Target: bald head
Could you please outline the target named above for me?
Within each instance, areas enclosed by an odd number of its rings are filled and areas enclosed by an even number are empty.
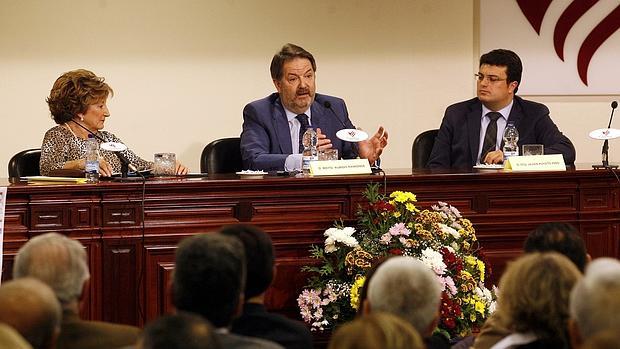
[[[79,300],[85,283],[90,277],[88,269],[86,254],[82,245],[77,241],[56,233],[48,233],[34,237],[30,240],[18,251],[13,270],[14,278],[27,277],[33,277],[42,281],[52,288],[57,297],[63,305]]]
[[[8,324],[15,329],[35,348],[53,348],[60,329],[61,315],[61,307],[54,293],[47,285],[33,278],[22,278],[3,283],[0,287],[0,322]]]

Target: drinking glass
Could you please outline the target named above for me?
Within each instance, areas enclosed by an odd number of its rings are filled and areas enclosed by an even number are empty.
[[[154,159],[153,174],[159,176],[176,175],[176,157],[175,153],[154,153]]]
[[[523,150],[522,152],[523,156],[542,155],[544,154],[544,145],[540,144],[526,144],[522,146]]]
[[[319,160],[338,160],[338,149],[326,149],[319,152]]]

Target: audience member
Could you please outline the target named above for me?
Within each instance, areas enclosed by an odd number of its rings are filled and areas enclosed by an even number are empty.
[[[32,346],[13,328],[3,323],[0,323],[0,348],[23,349],[32,349]]]
[[[576,349],[581,347],[583,343],[593,337],[599,332],[607,330],[614,332],[617,336],[620,331],[620,262],[610,258],[599,258],[590,263],[586,270],[584,278],[579,281],[572,291],[570,297],[570,309],[571,319],[569,327],[571,338],[572,348]]]
[[[594,335],[584,342],[583,346],[580,348],[587,349],[620,349],[620,340],[618,340],[618,330],[603,330],[605,331],[598,332]],[[577,349],[574,346],[573,349]]]
[[[60,325],[62,314],[59,303],[52,290],[43,283],[33,278],[24,278],[3,283],[0,289],[0,323],[4,323],[14,328],[23,338],[27,340],[34,349],[51,349],[55,348],[57,338],[60,331]]]
[[[241,335],[266,339],[278,343],[288,349],[312,349],[312,337],[310,332],[304,324],[290,319],[279,314],[267,312],[264,302],[265,293],[272,282],[275,273],[273,245],[270,236],[259,228],[254,226],[240,224],[224,227],[220,233],[238,238],[243,244],[246,257],[246,265],[247,275],[244,295],[245,301],[242,314],[232,322],[232,332]]]
[[[154,320],[145,327],[141,338],[138,343],[138,349],[217,349],[221,348],[215,338],[213,330],[210,324],[200,316],[182,312],[174,315],[166,315]]]
[[[248,348],[282,348],[281,346],[269,341],[229,333],[229,328],[234,317],[239,314],[243,304],[246,273],[243,246],[238,239],[220,234],[200,234],[185,239],[179,244],[176,254],[176,262],[173,280],[173,303],[178,310],[194,313],[200,315],[212,323],[216,330],[216,337],[222,347],[227,349]]]
[[[569,317],[569,295],[572,288],[581,277],[581,273],[573,263],[563,255],[553,252],[548,253],[532,253],[524,255],[510,264],[500,280],[498,303],[498,309],[501,310],[499,319],[503,326],[509,329],[512,333],[495,344],[491,349],[518,348],[570,348],[567,330],[567,325]]]
[[[371,313],[379,311],[393,314],[410,323],[424,339],[426,345],[429,349],[440,348],[449,348],[449,343],[443,335],[432,336],[439,320],[439,312],[441,293],[440,285],[435,275],[428,266],[413,258],[399,256],[390,258],[380,265],[369,281],[368,292],[368,297],[364,306],[366,312]]]
[[[572,224],[552,222],[543,224],[539,226],[530,232],[524,244],[524,252],[528,253],[535,252],[558,252],[570,259],[576,265],[579,270],[583,272],[585,265],[590,259],[587,253],[584,242],[576,228]],[[479,333],[476,337],[473,346],[474,349],[489,349],[500,340],[512,332],[501,325],[499,319],[501,310],[499,310],[489,316]]]
[[[419,335],[412,325],[397,316],[387,313],[375,312],[356,319],[343,325],[333,334],[329,343],[328,349],[421,349],[425,348],[424,343]]]
[[[121,347],[135,344],[139,334],[139,329],[132,326],[95,321],[88,321],[79,319],[79,306],[85,295],[90,276],[84,247],[77,241],[56,233],[47,233],[33,238],[20,249],[16,257],[13,272],[14,278],[31,277],[39,279],[49,286],[54,292],[62,307],[63,314],[60,334],[57,344],[58,349],[89,349]]]

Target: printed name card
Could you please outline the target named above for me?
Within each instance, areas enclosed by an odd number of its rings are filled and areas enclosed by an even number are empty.
[[[552,155],[519,156],[509,157],[504,164],[504,169],[515,171],[566,171],[566,166],[562,154],[554,154]]]
[[[369,163],[367,159],[349,159],[347,160],[336,160],[314,161],[310,162],[310,171],[311,175],[316,176],[345,175],[358,174],[368,174],[372,173]]]

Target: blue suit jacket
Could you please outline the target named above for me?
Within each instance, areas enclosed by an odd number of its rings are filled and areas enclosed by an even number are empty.
[[[447,108],[428,162],[428,168],[470,168],[476,164],[479,146],[482,110],[482,104],[477,97],[470,100],[451,105]],[[567,165],[573,165],[575,160],[575,148],[569,139],[560,132],[549,116],[549,110],[545,105],[520,98],[516,95],[508,120],[513,121],[519,133],[519,147],[524,144],[544,144],[544,154],[562,154]]]
[[[283,170],[286,158],[292,153],[292,148],[289,124],[278,93],[274,93],[267,97],[250,103],[243,109],[243,130],[241,134],[241,151],[244,169],[272,171],[277,170]],[[342,99],[325,95],[315,94],[315,100],[311,106],[311,121],[314,128],[318,127],[331,141],[334,148],[338,149],[340,158],[353,158],[358,155],[352,143],[342,141],[336,137],[336,131],[345,128],[355,128],[349,119],[345,103]],[[325,101],[329,102],[334,112],[323,106]]]

